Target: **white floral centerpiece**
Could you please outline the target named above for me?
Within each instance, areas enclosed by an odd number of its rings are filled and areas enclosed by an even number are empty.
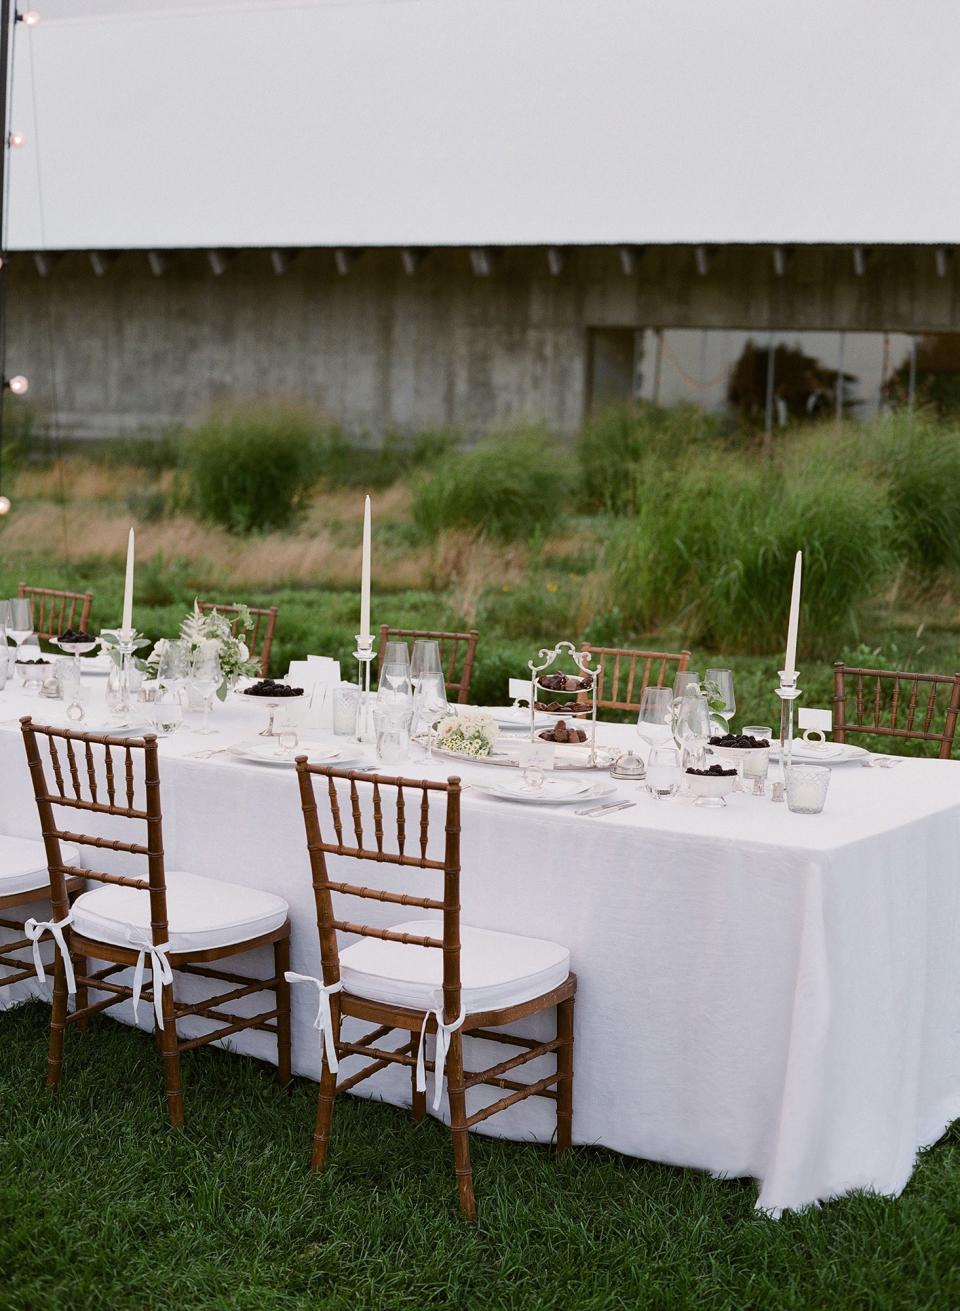
[[[248,646],[239,634],[246,634],[253,626],[253,620],[246,606],[238,605],[238,613],[232,622],[236,627],[238,636],[233,634],[230,620],[215,609],[203,614],[196,599],[194,607],[181,623],[179,639],[191,657],[203,641],[216,641],[219,645],[219,658],[223,681],[217,692],[218,699],[224,700],[230,688],[242,677],[256,677],[260,670],[259,662],[251,658]],[[147,670],[154,675],[159,665],[160,658],[167,644],[167,639],[162,639],[154,647],[147,661]]]
[[[481,712],[468,711],[458,715],[449,715],[440,720],[436,727],[435,745],[449,752],[475,758],[487,757],[492,753],[498,732],[497,725],[491,717]]]

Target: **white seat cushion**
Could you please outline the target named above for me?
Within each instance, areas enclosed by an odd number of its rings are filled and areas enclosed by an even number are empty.
[[[550,941],[469,927],[461,925],[461,974],[463,1007],[468,1014],[515,1005],[542,995],[565,982],[570,970],[570,950]],[[365,937],[339,953],[343,989],[359,997],[423,1011],[436,1008],[442,993],[442,950]],[[393,932],[443,939],[442,920],[438,918],[405,922],[391,926]]]
[[[41,896],[46,895],[49,888],[49,878],[45,849],[42,841],[10,837],[0,834],[0,897],[35,891]],[[78,863],[78,848],[73,844],[61,843],[61,852],[65,863],[74,865]]]
[[[176,871],[166,871],[169,940],[171,952],[194,952],[230,945],[256,937],[280,927],[288,916],[288,906],[284,899],[268,892]],[[82,894],[74,903],[72,913],[75,932],[105,942],[125,946],[134,938],[149,939],[151,935],[149,892],[108,884]]]

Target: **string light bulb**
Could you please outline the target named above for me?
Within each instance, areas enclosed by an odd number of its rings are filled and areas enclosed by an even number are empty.
[[[24,134],[18,131],[10,131],[8,138],[8,143],[10,147],[15,148],[22,147],[25,143],[25,138]]]
[[[25,395],[29,388],[29,380],[23,375],[15,375],[8,380],[7,385],[13,395],[20,396]]]
[[[8,497],[4,495],[0,495],[0,517],[5,516],[8,514],[11,508],[11,503]]]
[[[40,21],[41,16],[36,10],[29,10],[22,13],[17,13],[16,17],[17,21],[23,22],[25,26],[30,27],[36,26]]]

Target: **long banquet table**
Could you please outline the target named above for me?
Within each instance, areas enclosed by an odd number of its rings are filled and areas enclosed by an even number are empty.
[[[773,1214],[859,1189],[897,1195],[910,1178],[918,1148],[933,1143],[960,1112],[960,764],[911,759],[890,770],[835,766],[826,808],[821,816],[801,816],[753,795],[735,794],[725,809],[696,808],[687,798],[656,802],[634,782],[617,785],[635,807],[600,819],[577,816],[568,808],[532,808],[465,791],[462,810],[463,920],[467,924],[549,938],[568,945],[578,980],[573,1139],[643,1158],[759,1180],[759,1206]],[[243,707],[221,706],[214,711],[214,737],[181,730],[160,744],[167,867],[274,890],[291,903],[293,969],[318,975],[319,949],[296,779],[291,769],[248,764],[221,753],[202,760],[189,755],[251,738],[260,726]],[[64,708],[9,687],[0,697],[0,833],[37,837],[38,825],[17,720],[22,713],[53,723]],[[554,1127],[552,1102],[532,1098],[484,1123],[484,1130],[512,1138],[549,1141]],[[294,988],[294,1070],[316,1079],[320,1060],[313,989]],[[456,772],[468,784],[492,776],[494,766],[421,759],[405,766],[404,775],[439,779]],[[409,1103],[409,1077],[397,1068],[357,1089],[400,1105]],[[230,1041],[237,1050],[274,1061],[273,1039],[249,1030]],[[600,740],[637,747],[637,737],[628,726],[603,725]],[[395,923],[399,916],[368,901],[369,922]],[[6,1005],[39,989],[26,984],[3,990]],[[550,1019],[540,1016],[527,1031],[546,1034]],[[132,1021],[127,1004],[110,1013]]]

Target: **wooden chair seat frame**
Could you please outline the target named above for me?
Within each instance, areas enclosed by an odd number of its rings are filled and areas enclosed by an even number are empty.
[[[833,739],[842,744],[850,732],[939,743],[939,757],[944,760],[951,757],[960,709],[960,673],[949,675],[871,669],[847,666],[840,662],[834,662],[834,681]],[[847,717],[847,708],[851,699],[857,717],[852,723]],[[847,697],[847,679],[854,683],[853,698]],[[934,725],[942,716],[943,729],[937,732]],[[948,690],[944,705],[940,699],[940,690]],[[890,688],[889,699],[883,694],[886,687]],[[871,681],[873,685],[872,694],[868,690]]]
[[[381,660],[387,640],[434,640],[439,643],[441,664],[448,698],[451,692],[457,692],[456,701],[460,704],[469,704],[472,679],[479,633],[476,629],[464,632],[401,629],[382,625],[379,631],[379,651]],[[463,659],[462,667],[460,666],[461,646]]]
[[[309,764],[305,756],[296,761],[317,912],[324,985],[329,989],[341,983],[338,932],[439,949],[443,955],[443,1024],[454,1024],[461,1012],[460,936],[460,780],[452,777],[446,783],[370,775]],[[572,1140],[574,1010],[577,977],[571,972],[559,987],[521,1004],[469,1014],[451,1033],[445,1071],[460,1210],[467,1220],[477,1217],[468,1136],[470,1128],[530,1096],[552,1099],[557,1105],[556,1151],[566,1151]],[[314,1170],[325,1167],[335,1098],[393,1063],[410,1068],[413,1117],[420,1121],[426,1113],[426,1096],[416,1085],[417,1055],[425,1012],[353,995],[343,988],[329,995],[334,1044],[338,1060],[357,1055],[367,1063],[342,1079],[330,1069],[324,1048],[311,1162]],[[325,861],[328,854],[443,874],[443,899],[388,891],[330,879]],[[422,937],[349,921],[334,914],[333,893],[442,913],[443,939]],[[517,1054],[486,1068],[465,1070],[463,1047],[467,1035],[518,1048]],[[558,1012],[554,1038],[544,1041],[499,1032],[501,1027],[553,1008]],[[430,793],[446,797],[444,860],[428,858]],[[397,850],[385,847],[382,796],[386,790],[396,794]],[[556,1071],[528,1083],[509,1076],[529,1062],[554,1053]],[[371,788],[376,849],[364,845],[359,786]],[[323,779],[336,842],[322,840],[314,779]],[[466,1092],[482,1085],[501,1089],[506,1096],[467,1115]],[[348,782],[355,841],[345,843],[336,780]],[[410,796],[419,797],[419,854],[407,850],[407,817],[411,815]],[[341,1021],[348,1017],[372,1024],[374,1028],[350,1043],[341,1037]],[[426,1032],[437,1033],[436,1016],[430,1015]],[[399,1046],[383,1046],[398,1032],[402,1036]],[[436,1073],[434,1061],[424,1060],[424,1068]]]
[[[643,691],[649,686],[659,687],[672,685],[677,674],[685,671],[689,668],[690,651],[664,652],[596,646],[583,642],[581,652],[590,654],[594,659],[593,668],[599,671],[597,708],[624,711],[639,711]],[[585,703],[589,696],[583,693],[577,700]],[[625,674],[626,686],[621,696],[621,684]],[[642,663],[642,670],[638,678],[638,668]]]
[[[150,941],[159,946],[169,937],[164,866],[157,741],[154,735],[129,740],[37,725],[26,716],[20,721],[48,859],[53,919],[62,922],[69,909],[67,890],[88,881],[143,890],[149,894],[151,913]],[[276,929],[236,943],[203,950],[165,952],[174,972],[230,985],[226,990],[194,1003],[176,1003],[174,985],[161,986],[160,1002],[164,1025],[156,1027],[155,1038],[163,1059],[168,1116],[173,1129],[184,1127],[180,1055],[250,1028],[276,1034],[278,1051],[278,1080],[283,1087],[291,1080],[291,1040],[289,994],[289,920]],[[66,972],[62,954],[56,951],[47,1080],[50,1089],[59,1087],[67,1025],[85,1028],[90,1017],[134,997],[133,987],[112,977],[137,964],[140,946],[121,946],[84,935],[68,927],[63,930],[76,977],[76,1007],[69,1011]],[[146,845],[75,833],[57,825],[53,807],[118,816],[147,824]],[[62,841],[146,858],[148,871],[146,879],[64,864],[60,845]],[[275,968],[272,977],[262,978],[209,968],[210,964],[272,944]],[[241,998],[272,991],[275,1005],[251,1017],[222,1009]],[[212,1031],[181,1041],[176,1024],[191,1015],[214,1023]],[[134,753],[143,755],[145,804],[136,805]],[[96,751],[103,748],[107,801],[100,801]],[[46,740],[54,783],[48,778],[38,743]],[[141,1000],[153,1007],[155,979],[141,989]],[[89,970],[89,961],[104,961],[105,969]],[[121,766],[114,764],[113,750],[120,752]],[[57,743],[61,744],[67,761],[61,763]],[[126,804],[116,804],[122,788]],[[90,992],[107,994],[91,1001]]]
[[[247,645],[252,659],[259,659],[261,677],[265,679],[269,675],[270,659],[278,614],[278,607],[250,607],[246,607],[254,622],[253,627],[243,638]],[[202,601],[197,601],[201,613],[207,614],[215,610],[231,622],[231,631],[237,636],[237,622],[241,611],[239,605]]]
[[[94,594],[31,586],[21,581],[18,587],[18,598],[31,600],[34,632],[39,639],[54,642],[68,627],[87,632]]]

